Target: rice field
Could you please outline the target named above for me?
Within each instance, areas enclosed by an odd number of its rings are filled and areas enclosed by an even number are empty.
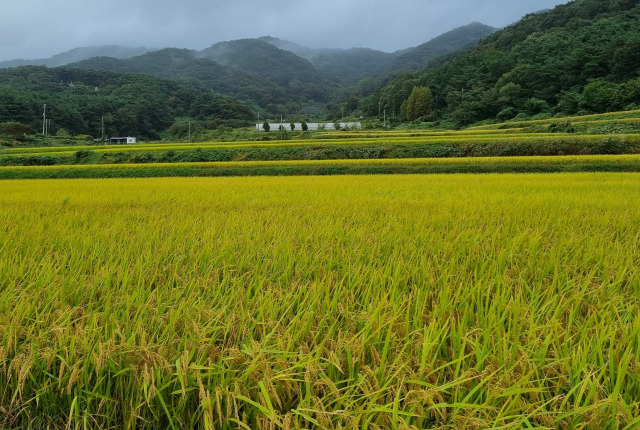
[[[637,429],[640,423],[640,173],[567,173],[563,174],[441,175],[215,178],[176,178],[1,181],[0,197],[0,428],[209,429]]]
[[[377,174],[487,173],[578,172],[582,171],[601,172],[640,172],[640,155],[593,155],[589,156],[539,156],[428,158],[309,160],[275,161],[191,162],[128,164],[66,165],[44,166],[0,166],[0,179],[57,179],[80,178],[117,178],[251,176]]]
[[[477,144],[500,144],[506,146],[516,143],[524,143],[531,142],[535,143],[546,142],[550,144],[561,142],[584,144],[606,142],[613,139],[636,144],[640,143],[640,135],[632,134],[622,136],[538,133],[496,133],[491,131],[487,133],[473,132],[439,132],[419,134],[409,132],[368,134],[364,136],[353,134],[341,138],[274,141],[270,142],[221,142],[187,143],[153,143],[134,145],[61,146],[13,148],[0,150],[0,156],[6,157],[51,155],[66,156],[72,155],[79,151],[90,151],[101,154],[128,153],[161,153],[167,151],[192,151],[196,149],[206,150],[227,149],[243,149],[260,148],[274,150],[290,148],[345,146],[377,146],[381,145],[394,146],[398,145]]]

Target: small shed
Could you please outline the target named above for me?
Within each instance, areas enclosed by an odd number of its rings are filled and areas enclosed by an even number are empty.
[[[135,137],[113,137],[109,139],[109,143],[116,144],[136,144],[137,142],[137,138]]]

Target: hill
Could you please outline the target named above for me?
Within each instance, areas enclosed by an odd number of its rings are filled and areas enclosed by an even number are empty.
[[[438,57],[477,46],[481,39],[497,31],[497,29],[477,22],[468,25],[459,27],[441,35],[419,46],[403,51],[397,53],[395,59],[384,69],[388,73],[394,73],[419,70],[428,66],[431,61]]]
[[[419,70],[427,65],[434,59],[445,54],[449,54],[475,46],[484,37],[496,31],[493,27],[478,23],[473,23],[447,32],[419,46],[390,53],[366,48],[338,49],[311,49],[286,41],[271,37],[264,37],[260,39],[281,49],[291,51],[297,55],[307,59],[319,70],[328,74],[335,79],[346,84],[351,84],[368,77],[375,77],[378,82],[387,77],[395,75],[401,72]]]
[[[398,71],[427,64],[433,56],[451,52],[477,42],[481,36],[493,30],[477,23],[445,34],[423,45],[394,53],[387,53],[366,48],[342,49],[309,49],[291,42],[269,37],[239,40],[217,43],[201,51],[185,49],[169,48],[159,50],[135,49],[113,46],[80,48],[57,55],[47,60],[19,60],[3,63],[6,68],[29,64],[42,64],[50,67],[64,65],[78,69],[144,74],[171,81],[197,92],[213,91],[239,100],[263,116],[275,117],[293,112],[321,112],[326,107],[335,114],[341,106],[339,102],[352,94],[371,95],[384,77],[395,76]],[[45,87],[50,84],[46,78],[42,83]]]
[[[123,73],[141,73],[186,84],[195,90],[212,90],[246,102],[254,106],[258,106],[270,111],[278,111],[290,101],[296,99],[295,95],[274,83],[230,67],[221,65],[215,61],[205,58],[199,51],[172,48],[168,48],[128,59],[121,60],[107,57],[98,57],[71,64],[70,66],[85,69],[105,70]]]
[[[29,60],[19,59],[0,62],[0,69],[3,68],[17,67],[31,65],[38,65],[52,67],[62,66],[94,57],[103,56],[121,59],[128,58],[140,55],[153,50],[145,47],[134,48],[117,45],[107,45],[103,46],[80,47],[58,54],[46,59],[41,59]]]
[[[516,117],[520,119],[538,115],[544,116],[602,112],[635,108],[640,104],[640,20],[640,6],[637,1],[623,0],[576,0],[549,11],[526,15],[522,20],[483,39],[478,46],[439,65],[404,75],[390,83],[380,93],[377,101],[400,120],[401,107],[415,86],[428,87],[433,95],[433,113],[422,119],[443,120],[457,126],[495,119],[505,120]]]
[[[253,120],[254,114],[248,107],[231,98],[212,91],[179,82],[159,79],[148,75],[121,73],[73,68],[48,68],[41,66],[25,66],[23,67],[0,70],[0,124],[21,124],[28,135],[42,129],[43,105],[47,105],[47,117],[50,121],[49,133],[61,135],[86,135],[100,137],[103,120],[106,136],[128,135],[151,139],[159,139],[161,133],[174,123],[176,118],[185,116],[202,120],[216,128],[221,120]]]
[[[288,51],[280,49],[269,43],[256,39],[245,39],[218,43],[200,52],[199,56],[213,60],[222,65],[233,68],[276,84],[281,87],[287,89],[301,97],[317,101],[327,101],[335,83],[327,76],[315,68],[308,60]]]
[[[308,60],[318,69],[328,74],[332,77],[344,83],[350,83],[371,75],[389,65],[396,56],[396,53],[388,53],[376,50],[366,48],[336,49],[327,48],[315,49],[304,47],[293,42],[287,41],[272,37],[263,37],[258,39],[284,50],[290,51],[299,56]]]

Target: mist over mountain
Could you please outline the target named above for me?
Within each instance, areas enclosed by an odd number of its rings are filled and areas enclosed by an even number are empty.
[[[259,39],[282,49],[293,52],[297,55],[307,59],[320,70],[345,83],[353,83],[366,77],[383,75],[388,76],[406,71],[418,70],[428,65],[430,61],[440,56],[465,49],[477,45],[481,39],[497,31],[497,29],[480,23],[475,22],[447,32],[420,45],[390,53],[367,48],[337,49],[311,49],[292,42],[270,37],[263,37]]]
[[[497,31],[498,29],[476,22],[462,26],[441,35],[425,43],[413,48],[398,52],[390,65],[384,70],[389,73],[418,70],[428,66],[431,61],[436,58],[450,53],[463,50],[477,45],[481,39]]]
[[[30,65],[35,65],[53,67],[57,67],[84,60],[89,58],[102,56],[123,59],[129,58],[140,55],[153,50],[148,48],[142,47],[135,48],[117,45],[106,45],[102,46],[79,47],[53,56],[45,59],[36,59],[32,60],[18,59],[0,62],[0,68],[16,67]]]
[[[392,76],[413,67],[417,70],[439,55],[453,52],[478,43],[482,37],[496,30],[491,27],[474,23],[456,29],[417,47],[390,53],[363,48],[343,49],[314,49],[272,37],[266,37],[220,42],[202,50],[168,48],[149,52],[129,58],[116,58],[105,56],[94,57],[68,64],[72,67],[113,71],[123,73],[142,73],[166,79],[183,81],[188,80],[196,87],[202,87],[246,102],[251,106],[270,112],[281,112],[285,106],[293,104],[309,107],[338,101],[363,79],[374,79],[366,85],[365,92],[371,93],[384,76]]]

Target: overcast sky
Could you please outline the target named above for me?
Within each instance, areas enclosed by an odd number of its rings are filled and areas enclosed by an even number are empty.
[[[45,58],[76,47],[115,44],[136,47],[142,46],[156,48],[171,47],[201,49],[221,41],[270,35],[311,47],[364,47],[388,51],[393,51],[418,45],[454,28],[476,21],[496,27],[503,27],[518,20],[525,14],[568,2],[562,0],[343,0],[294,1],[290,0],[102,0],[0,0],[0,60]]]

